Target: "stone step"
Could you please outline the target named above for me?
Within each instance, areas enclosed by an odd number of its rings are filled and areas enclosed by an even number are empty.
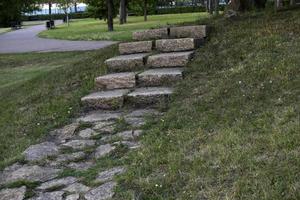
[[[171,52],[182,51],[186,51],[193,50],[199,47],[200,45],[201,40],[200,39],[188,38],[183,38],[181,39],[168,39],[156,40],[156,48],[158,51],[165,52]]]
[[[141,54],[137,54],[123,55],[111,58],[105,61],[105,63],[108,67],[109,72],[110,71],[119,72],[123,72],[136,70],[143,69],[145,65],[147,57],[151,54],[145,53],[139,53]]]
[[[127,95],[127,102],[131,105],[138,107],[147,105],[151,105],[160,104],[164,105],[168,103],[170,96],[173,92],[173,89],[168,87],[150,87],[146,88],[139,88],[135,90]]]
[[[132,37],[133,40],[150,40],[161,39],[168,38],[168,28],[161,28],[157,29],[151,29],[140,31],[133,32]]]
[[[178,81],[182,80],[183,76],[183,73],[184,69],[182,68],[159,68],[155,69],[151,69],[147,70],[140,74],[138,74],[138,86],[147,87],[156,86],[160,86],[173,85]]]
[[[147,62],[147,66],[150,67],[158,68],[169,67],[185,67],[191,59],[193,55],[194,51],[188,51],[184,52],[180,52],[164,53],[153,55],[148,57]]]
[[[90,108],[99,109],[117,109],[122,107],[124,103],[125,96],[129,93],[129,90],[125,89],[120,89],[122,90],[114,90],[108,91],[96,92],[82,98],[81,100],[83,104]]]
[[[119,50],[120,54],[127,54],[144,53],[148,53],[152,51],[153,47],[153,42],[151,41],[141,41],[137,42],[121,43],[119,45]]]
[[[128,88],[132,88],[136,86],[136,73],[132,72],[125,72],[121,73],[117,73],[109,74],[102,76],[96,78],[95,81],[96,88],[104,90],[121,89]]]
[[[171,27],[169,29],[169,37],[172,38],[205,38],[207,35],[207,26],[205,25],[198,25],[194,26],[189,26]]]

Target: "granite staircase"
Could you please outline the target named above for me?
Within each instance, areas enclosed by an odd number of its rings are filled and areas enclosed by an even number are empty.
[[[166,105],[173,91],[173,86],[178,82],[184,78],[184,70],[188,63],[193,57],[194,50],[201,46],[207,33],[206,26],[201,25],[199,26],[189,26],[152,29],[133,33],[133,38],[134,42],[123,43],[119,44],[119,51],[120,55],[109,59],[105,61],[109,74],[100,76],[95,79],[96,91],[86,96],[81,99],[83,104],[90,109],[99,109],[116,110],[126,106],[137,107],[154,107],[158,105]]]

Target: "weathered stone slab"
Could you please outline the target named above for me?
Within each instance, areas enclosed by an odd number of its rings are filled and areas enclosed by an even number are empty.
[[[133,118],[140,117],[153,116],[157,116],[163,114],[158,111],[157,110],[148,108],[149,109],[136,109],[126,115],[125,114],[125,118]]]
[[[34,145],[33,145],[26,149],[23,154],[25,156],[25,160],[30,161],[37,161],[45,158],[49,156],[53,156],[58,154],[59,152],[59,148],[55,143],[49,142],[46,142]]]
[[[50,192],[42,193],[37,197],[32,198],[29,200],[63,200],[63,198],[64,192],[60,191],[56,191],[54,192]]]
[[[6,189],[0,190],[0,200],[23,200],[25,198],[26,188],[25,186],[24,186],[20,188]]]
[[[113,178],[117,175],[119,175],[125,172],[127,170],[123,167],[115,167],[110,169],[99,173],[96,179],[96,182],[105,182],[113,180]]]
[[[96,78],[95,81],[96,87],[103,90],[121,89],[128,88],[132,88],[136,86],[136,73],[130,72],[124,72],[122,73],[115,73],[102,76]]]
[[[86,116],[79,118],[78,121],[86,123],[92,123],[109,122],[111,120],[116,120],[121,118],[122,114],[121,112],[111,111],[97,111],[86,115]]]
[[[91,161],[84,161],[82,162],[74,162],[70,163],[67,165],[65,165],[69,168],[81,171],[84,171],[89,169],[94,166],[95,166],[95,163]]]
[[[111,58],[105,61],[105,63],[108,67],[109,71],[126,72],[140,69],[144,68],[145,63],[146,59],[149,55],[148,53],[139,53],[141,54],[137,54],[123,55]]]
[[[142,31],[139,31],[133,32],[132,36],[133,40],[150,40],[161,39],[168,38],[168,28],[160,28],[158,29],[150,29]]]
[[[9,171],[4,171],[2,175],[1,174],[0,184],[7,184],[22,180],[26,181],[30,181],[35,182],[33,181],[43,182],[56,178],[61,171],[62,170],[48,167],[42,167],[35,165],[33,166],[25,165],[15,170]]]
[[[71,148],[75,150],[82,150],[89,147],[95,146],[96,142],[95,140],[72,140],[66,143],[62,144],[62,147],[67,147]]]
[[[140,130],[131,130],[129,131],[125,131],[117,133],[116,136],[119,137],[124,140],[133,140],[137,138],[141,135],[142,135],[142,132],[144,131]]]
[[[82,138],[86,138],[86,139],[99,135],[100,133],[93,130],[94,129],[88,128],[83,130],[82,130],[77,134]]]
[[[136,117],[128,117],[130,118],[125,118],[126,123],[130,125],[132,127],[139,128],[144,125],[146,124],[146,122],[144,118]]]
[[[150,52],[152,51],[152,47],[153,45],[152,41],[139,41],[141,42],[137,42],[121,43],[119,45],[119,50],[120,54],[127,54],[144,53]]]
[[[115,145],[122,145],[126,146],[130,149],[137,149],[141,147],[141,144],[139,142],[131,141],[117,141],[119,142],[114,142]]]
[[[60,164],[65,163],[67,163],[73,161],[84,159],[86,156],[87,155],[83,152],[76,152],[74,153],[66,154],[62,154],[57,157],[56,162]]]
[[[96,131],[100,131],[101,133],[101,130],[108,128],[107,127],[113,127],[114,123],[115,122],[109,121],[103,121],[95,123],[94,127],[92,129]],[[112,128],[109,128],[110,129]]]
[[[166,67],[182,67],[186,66],[192,57],[192,56],[194,52],[192,51],[188,51],[186,52],[181,52],[165,53],[149,56],[147,63],[148,66],[151,67],[159,68]]]
[[[186,51],[188,51],[196,49],[199,45],[199,42],[196,41],[199,41],[193,38],[183,38],[181,39],[169,39],[157,40],[156,43],[156,48],[158,51],[165,52]]]
[[[124,96],[130,91],[125,89],[124,89],[122,90],[116,90],[100,92],[93,93],[89,95],[84,97],[81,99],[82,103],[87,105],[89,107],[97,109],[99,108],[102,109],[118,109],[122,107],[124,103]]]
[[[67,187],[61,190],[71,193],[84,193],[90,190],[90,187],[84,185],[80,183],[74,183],[72,184]]]
[[[173,93],[173,89],[172,88],[162,87],[153,87],[149,88],[139,88],[135,90],[131,93],[129,93],[127,97],[129,102],[136,106],[140,106],[149,105],[160,103],[166,103],[169,99],[170,95]]]
[[[114,188],[115,188],[117,184],[114,182],[109,182],[104,184],[103,184],[100,186],[92,190],[91,190],[84,195],[85,199],[88,200],[108,200],[112,198],[114,194]]]
[[[95,154],[95,158],[98,159],[107,155],[113,151],[114,149],[115,151],[115,147],[109,144],[104,144],[106,145],[100,145],[96,150]]]
[[[70,185],[76,182],[77,180],[77,178],[73,177],[66,177],[59,179],[55,179],[44,183],[35,189],[43,191],[48,190],[54,188],[56,188]]]
[[[66,196],[66,199],[64,200],[79,200],[80,199],[80,195],[78,194],[73,194]]]
[[[79,123],[75,122],[75,123],[70,124],[60,129],[55,130],[51,132],[50,131],[50,136],[53,137],[54,137],[55,142],[60,143],[64,143],[65,141],[74,137],[76,129],[79,127]]]
[[[199,25],[195,26],[190,26],[172,27],[170,29],[170,37],[173,38],[203,38],[207,36],[207,29],[206,25]]]
[[[182,80],[183,76],[183,68],[158,68],[156,69],[152,69],[145,71],[142,73],[138,75],[138,82],[139,86],[147,87],[156,86],[164,86],[173,85],[177,83],[178,81]]]

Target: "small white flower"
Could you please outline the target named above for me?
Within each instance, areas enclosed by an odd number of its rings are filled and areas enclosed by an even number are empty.
[[[38,126],[40,126],[40,123],[37,123]]]
[[[239,81],[239,84],[243,83],[241,82],[243,81]]]
[[[158,187],[160,185],[156,184],[155,183],[155,187]]]
[[[268,81],[271,83],[272,83],[272,80]]]

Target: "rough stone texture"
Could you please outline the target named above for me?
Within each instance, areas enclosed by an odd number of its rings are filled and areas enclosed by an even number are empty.
[[[128,90],[125,89],[121,90],[116,90],[100,92],[93,93],[89,95],[82,98],[81,101],[88,106],[92,108],[99,109],[97,108],[104,109],[118,109],[122,107],[124,103],[124,96],[130,91]]]
[[[57,157],[56,162],[59,163],[67,163],[73,161],[84,159],[86,156],[87,155],[83,152],[74,152],[76,153],[66,154],[62,154]]]
[[[87,123],[93,123],[112,120],[120,119],[123,113],[117,112],[112,111],[114,112],[96,111],[98,112],[94,112],[87,115],[78,119],[78,121],[84,122]]]
[[[133,32],[132,36],[133,40],[150,40],[161,39],[168,38],[168,29],[166,28],[161,28],[159,29],[150,29],[142,31]]]
[[[83,171],[87,170],[95,165],[95,163],[91,161],[86,161],[82,162],[74,162],[70,163],[67,165],[65,165],[69,168],[81,171]]]
[[[37,161],[45,158],[49,156],[53,156],[58,154],[59,152],[59,148],[55,143],[49,142],[46,142],[34,145],[33,145],[26,149],[23,154],[25,156],[25,160],[30,161]]]
[[[141,144],[139,142],[129,141],[117,141],[119,142],[114,142],[115,145],[122,145],[126,146],[130,149],[136,149],[141,147]]]
[[[190,26],[172,27],[170,29],[170,37],[173,38],[203,38],[207,36],[207,27],[204,25],[199,25],[195,26]]]
[[[79,194],[70,194],[72,195],[68,195],[65,200],[79,200],[80,196]]]
[[[81,138],[90,138],[98,135],[101,134],[97,132],[90,128],[86,128],[88,129],[81,130],[78,134]]]
[[[169,39],[157,40],[156,43],[156,48],[158,51],[165,52],[184,51],[195,50],[193,49],[197,48],[197,40],[192,38],[183,38],[181,39]]]
[[[104,144],[106,145],[102,145],[97,148],[95,154],[95,158],[98,159],[105,156],[110,153],[115,149],[115,147],[110,145],[111,144]]]
[[[92,190],[91,190],[84,195],[85,199],[88,200],[107,200],[113,197],[114,193],[114,188],[115,188],[117,184],[114,182],[109,182],[104,184],[103,184],[100,186]]]
[[[162,87],[153,87],[149,88],[139,88],[128,94],[128,101],[136,106],[140,106],[151,105],[159,103],[163,103],[164,104],[168,101],[170,96],[173,92],[173,90],[172,88]]]
[[[119,175],[125,172],[127,170],[123,167],[115,167],[110,169],[99,173],[96,179],[96,182],[105,182],[113,180],[114,176]]]
[[[48,167],[42,167],[35,165],[33,166],[25,165],[17,169],[9,171],[4,171],[0,179],[0,184],[6,184],[11,183],[22,180],[27,181],[35,181],[44,182],[52,179],[57,177],[57,176],[61,171],[60,169],[56,169]]]
[[[64,177],[66,178],[56,179],[52,180],[44,183],[35,189],[39,190],[43,190],[41,191],[52,189],[50,188],[55,188],[69,185],[75,183],[77,180],[77,178],[73,177]]]
[[[0,200],[23,200],[25,196],[26,191],[26,187],[24,186],[20,188],[8,189],[6,189],[0,190]]]
[[[96,142],[95,140],[72,140],[64,144],[62,144],[63,147],[67,147],[77,150],[81,150],[86,148],[89,147],[95,146]]]
[[[124,131],[116,134],[117,137],[119,137],[124,140],[133,140],[137,138],[141,135],[142,135],[143,131],[141,130],[132,130],[128,131]]]
[[[176,84],[177,81],[182,80],[183,76],[183,68],[160,68],[156,69],[151,69],[144,72],[138,75],[138,82],[139,86],[149,87],[152,86],[163,86]]]
[[[152,41],[141,41],[139,42],[120,43],[119,46],[119,50],[120,54],[129,54],[140,53],[144,53],[151,52],[152,50],[152,45],[153,47]]]
[[[70,193],[84,193],[90,190],[90,188],[80,183],[72,183],[74,184],[67,186],[69,187],[67,187],[62,190]]]
[[[54,137],[54,141],[58,143],[63,143],[67,140],[72,138],[75,134],[76,129],[79,127],[79,123],[76,122],[66,126],[60,129],[55,130],[51,132],[50,133],[50,137]]]
[[[102,76],[96,78],[95,81],[96,87],[103,90],[121,89],[128,88],[132,88],[136,86],[136,77],[135,79],[136,73],[132,72],[124,72],[122,73],[115,73]]]
[[[144,125],[146,124],[146,122],[144,118],[132,117],[133,118],[129,117],[131,118],[125,118],[126,123],[127,123],[133,127],[138,128],[139,128]]]
[[[147,109],[138,109],[134,110],[126,115],[125,114],[125,118],[134,118],[138,117],[153,116],[153,115],[156,116],[163,114],[158,111],[154,109],[149,109],[149,108]]]
[[[57,191],[53,192],[42,193],[37,197],[29,199],[31,200],[63,200],[63,198],[64,192],[60,191]]]
[[[185,52],[181,52],[165,53],[149,56],[147,63],[148,66],[151,67],[159,68],[166,67],[182,67],[186,66],[192,57],[193,53],[193,51],[189,51]]]
[[[111,126],[109,127],[113,126],[114,122],[108,121],[103,121],[95,123],[94,127],[91,128],[96,131],[100,131],[100,130],[109,126]]]
[[[100,129],[97,130],[102,134],[113,134],[115,130],[115,125],[114,124],[112,125],[106,126]]]
[[[144,68],[145,60],[147,58],[149,54],[147,53],[140,53],[142,54],[137,54],[123,55],[112,58],[109,59],[105,61],[105,63],[110,71],[117,71],[122,72],[131,71]]]

